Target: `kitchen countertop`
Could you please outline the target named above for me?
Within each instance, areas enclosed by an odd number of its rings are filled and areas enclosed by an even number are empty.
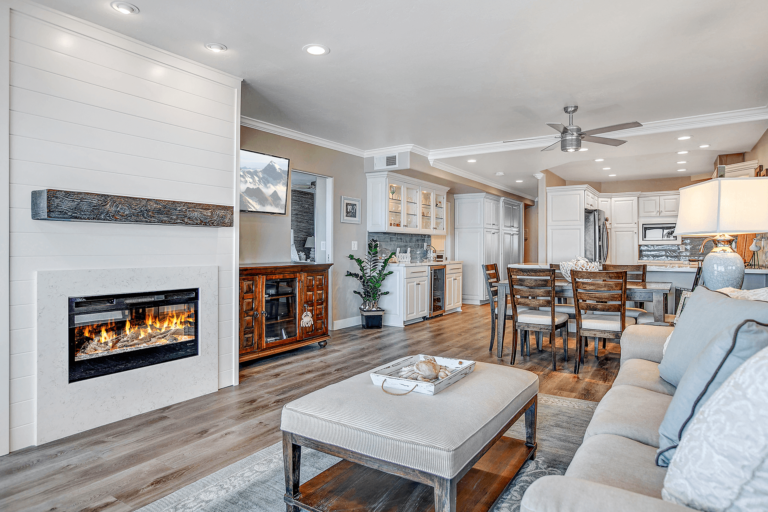
[[[412,267],[425,266],[435,266],[455,264],[460,264],[464,261],[444,261],[442,262],[438,261],[432,262],[428,262],[424,261],[419,263],[414,262],[408,263],[392,263],[388,266]]]

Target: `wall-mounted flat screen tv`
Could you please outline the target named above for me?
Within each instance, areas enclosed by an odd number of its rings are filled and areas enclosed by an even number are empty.
[[[240,150],[240,211],[279,214],[286,214],[287,195],[289,179],[289,159],[268,155],[246,150]]]

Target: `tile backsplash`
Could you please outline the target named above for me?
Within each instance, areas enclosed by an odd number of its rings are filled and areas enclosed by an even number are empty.
[[[707,242],[702,251],[699,250],[704,237],[688,237],[682,236],[680,245],[639,245],[639,252],[640,260],[673,261],[683,261],[687,262],[690,258],[699,258],[703,259],[712,249],[713,245],[711,241]]]
[[[431,236],[429,235],[398,233],[386,233],[368,232],[368,241],[375,239],[379,241],[380,245],[380,252],[384,253],[395,252],[399,248],[402,252],[406,252],[409,247],[411,250],[411,261],[417,261],[420,259],[426,259],[427,252],[424,248],[424,244],[431,244]]]

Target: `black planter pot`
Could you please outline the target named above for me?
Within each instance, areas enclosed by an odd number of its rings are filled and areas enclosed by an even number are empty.
[[[373,310],[367,311],[360,309],[361,317],[361,324],[363,329],[369,329],[382,328],[383,322],[384,309],[377,310]]]

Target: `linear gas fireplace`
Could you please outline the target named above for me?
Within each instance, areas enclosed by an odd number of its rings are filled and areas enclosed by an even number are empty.
[[[69,383],[198,355],[199,347],[197,315],[199,302],[199,293],[197,289],[188,289],[143,293],[69,298]]]

